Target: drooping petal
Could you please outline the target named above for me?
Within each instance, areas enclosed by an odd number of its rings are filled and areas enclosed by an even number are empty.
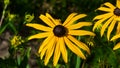
[[[116,34],[118,35],[113,36],[110,41],[116,40],[116,39],[120,38],[120,34]]]
[[[116,1],[116,5],[120,10],[120,0],[118,0]]]
[[[76,13],[71,13],[67,18],[63,24],[63,26],[67,24],[67,22],[68,24],[70,20],[76,15],[78,14]]]
[[[53,65],[56,66],[60,57],[60,48],[59,39],[56,44],[55,50],[54,53],[53,61]]]
[[[110,35],[115,25],[116,21],[117,20],[113,20],[109,27],[108,26],[107,37],[108,41],[110,39]]]
[[[94,36],[96,35],[92,32],[84,30],[69,30],[69,33],[67,34],[73,35],[82,36],[87,35]]]
[[[67,57],[68,59],[67,55],[67,51],[65,46],[64,39],[62,38],[59,39],[60,45],[60,51],[61,51],[64,62],[67,63],[68,62]]]
[[[34,39],[38,39],[48,37],[51,32],[42,32],[44,33],[39,33],[31,36],[27,39],[29,40]]]
[[[46,13],[46,16],[56,25],[60,24],[58,23],[60,22],[56,21],[55,20],[50,14]]]
[[[104,5],[112,9],[115,9],[115,6],[108,2],[107,2],[105,3],[104,4]]]
[[[79,19],[84,17],[88,15],[84,14],[80,14],[78,15],[77,15],[70,20],[70,22],[65,25],[66,27],[72,24]]]
[[[119,34],[120,32],[120,22],[118,22],[116,34]]]
[[[103,11],[108,12],[113,12],[112,9],[104,7],[101,7],[97,9]]]
[[[32,24],[27,24],[25,25],[33,28],[34,28],[38,30],[47,31],[51,31],[53,29],[49,27],[48,27],[38,24],[34,24],[30,23]]]
[[[41,20],[49,26],[52,27],[56,26],[55,25],[49,18],[44,15],[41,14],[39,17]]]
[[[65,42],[68,48],[74,53],[78,56],[82,58],[82,59],[86,59],[86,58],[79,48],[75,45],[66,37],[64,37]]]
[[[116,49],[120,48],[120,42],[118,43],[114,46],[113,50],[117,50]]]
[[[38,53],[40,53],[44,47],[48,44],[53,37],[53,35],[49,35],[42,43],[40,46],[39,51],[38,49]]]
[[[97,21],[93,27],[93,32],[97,27],[99,25],[104,21],[110,17],[112,16],[110,15],[108,15],[108,16],[102,19]]]
[[[97,15],[93,20],[99,19],[108,18],[112,16],[114,14],[110,13],[106,13],[106,14]]]
[[[54,39],[53,39],[54,37],[52,37],[50,40],[46,40],[47,41],[46,44],[43,44],[41,45],[41,49],[39,49],[39,53],[40,53],[41,60],[45,54],[48,48],[49,49],[51,47],[49,46],[49,42],[51,42],[52,41],[53,42]],[[43,47],[43,46],[45,46]],[[40,51],[41,50],[41,51]]]
[[[109,20],[108,19],[102,27],[101,30],[101,38],[103,35],[105,30],[111,22],[113,20],[114,16],[112,16]]]
[[[55,45],[57,41],[56,42],[56,37],[54,36],[52,40],[51,39],[51,43],[50,41],[48,45],[47,43],[48,47],[48,50],[47,48],[45,59],[44,64],[47,65],[49,61],[49,60],[53,54],[53,53],[55,46]]]
[[[66,27],[69,29],[76,29],[86,26],[91,26],[93,24],[90,22],[79,22],[76,24],[74,24]]]
[[[84,50],[88,52],[88,54],[90,54],[90,50],[87,45],[79,41],[75,38],[70,35],[68,35],[68,38],[79,47]]]
[[[47,45],[42,49],[42,51],[40,53],[40,57],[42,60],[48,48]]]

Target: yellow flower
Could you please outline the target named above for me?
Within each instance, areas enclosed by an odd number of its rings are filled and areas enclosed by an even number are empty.
[[[80,49],[82,49],[88,52],[89,55],[90,53],[90,51],[86,44],[82,42],[77,40],[77,39],[73,37],[76,36],[81,36],[88,35],[95,36],[95,34],[89,31],[81,30],[78,29],[84,26],[88,26],[93,25],[89,22],[81,22],[74,24],[74,22],[81,18],[85,17],[87,15],[83,14],[71,13],[67,18],[63,24],[61,22],[59,19],[53,19],[50,14],[46,13],[46,15],[41,14],[39,17],[43,22],[49,26],[45,26],[40,24],[35,24],[35,23],[33,24],[29,23],[31,24],[26,24],[27,26],[35,28],[35,29],[43,31],[41,34],[41,32],[37,34],[33,35],[28,38],[29,40],[33,39],[37,38],[35,39],[42,38],[46,38],[40,46],[38,53],[40,54],[41,59],[45,56],[44,64],[47,65],[49,61],[49,60],[52,56],[53,54],[53,65],[56,66],[56,64],[57,64],[61,54],[62,56],[62,57],[65,63],[69,62],[68,61],[67,57],[68,57],[67,53],[66,46],[74,53],[78,56],[82,58],[82,59],[86,59],[86,58]]]
[[[30,15],[31,14],[27,14],[26,16],[25,14],[25,18],[26,22],[31,22],[34,18],[34,14]]]
[[[95,24],[93,28],[93,32],[97,27],[97,26],[104,22],[105,22],[102,27],[101,30],[101,35],[102,37],[104,33],[106,28],[108,27],[107,36],[108,41],[110,39],[110,35],[113,30],[116,23],[117,22],[119,21],[120,15],[120,0],[117,0],[116,5],[117,6],[113,6],[111,3],[107,2],[105,3],[99,8],[97,9],[105,12],[107,13],[96,16],[93,20],[98,20]]]
[[[7,5],[11,2],[8,0],[4,0],[4,4]]]
[[[16,36],[16,35],[10,40],[12,41],[10,41],[12,46],[15,47],[16,47],[24,42],[24,40],[22,40],[21,36]]]
[[[11,21],[17,16],[14,14],[10,14],[12,13],[8,12],[9,21]]]

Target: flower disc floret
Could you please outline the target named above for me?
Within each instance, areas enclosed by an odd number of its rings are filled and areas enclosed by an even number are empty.
[[[65,27],[61,25],[58,25],[54,27],[53,32],[55,36],[60,37],[65,36],[67,33],[67,28],[65,28]]]
[[[120,9],[119,8],[115,8],[114,10],[114,14],[117,16],[120,16]]]

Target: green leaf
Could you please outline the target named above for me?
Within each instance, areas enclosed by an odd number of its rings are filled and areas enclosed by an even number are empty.
[[[109,53],[106,58],[107,58],[107,60],[108,64],[114,68],[117,68],[117,61],[116,56],[112,49],[109,48],[108,51]]]
[[[19,66],[21,63],[21,56],[17,56],[17,62]]]
[[[27,53],[26,54],[28,59],[30,56],[31,48],[30,46],[27,50]]]
[[[0,28],[0,35],[3,33],[9,24],[8,22],[5,26],[1,27]]]
[[[10,22],[9,25],[14,32],[16,35],[17,33],[17,32],[16,28],[12,22]]]
[[[27,64],[26,68],[30,68],[30,66],[31,65]]]

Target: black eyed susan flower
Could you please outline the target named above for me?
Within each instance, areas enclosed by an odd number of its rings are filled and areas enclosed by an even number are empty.
[[[80,49],[80,48],[86,51],[87,51],[88,54],[90,54],[90,51],[86,44],[82,42],[77,40],[74,36],[80,36],[89,35],[94,36],[95,34],[89,31],[81,30],[78,29],[84,26],[88,26],[93,25],[89,22],[81,22],[74,24],[74,22],[81,18],[85,17],[86,16],[85,14],[81,14],[73,13],[69,15],[63,24],[61,22],[59,19],[56,19],[52,18],[50,14],[46,13],[46,15],[41,14],[39,17],[43,22],[49,26],[45,26],[41,24],[26,24],[27,26],[35,28],[35,29],[43,31],[44,32],[33,35],[28,38],[29,40],[37,38],[37,39],[40,38],[45,38],[45,39],[42,44],[41,44],[38,52],[40,55],[40,56],[42,60],[44,56],[45,57],[44,64],[47,65],[49,61],[49,60],[52,56],[53,54],[53,65],[56,66],[56,64],[57,64],[60,57],[62,54],[62,57],[65,63],[69,62],[68,61],[67,57],[68,57],[66,46],[74,53],[78,56],[82,58],[82,59],[86,59],[85,55],[84,55]]]
[[[118,20],[120,20],[120,0],[117,0],[116,2],[116,6],[114,6],[110,3],[108,2],[104,3],[100,8],[97,9],[105,12],[107,13],[96,16],[93,20],[98,20],[95,24],[93,28],[93,32],[97,27],[97,26],[103,23],[104,22],[103,26],[101,28],[101,35],[102,37],[104,33],[106,28],[108,27],[107,36],[108,41],[110,39],[110,35],[113,30],[115,25]]]

